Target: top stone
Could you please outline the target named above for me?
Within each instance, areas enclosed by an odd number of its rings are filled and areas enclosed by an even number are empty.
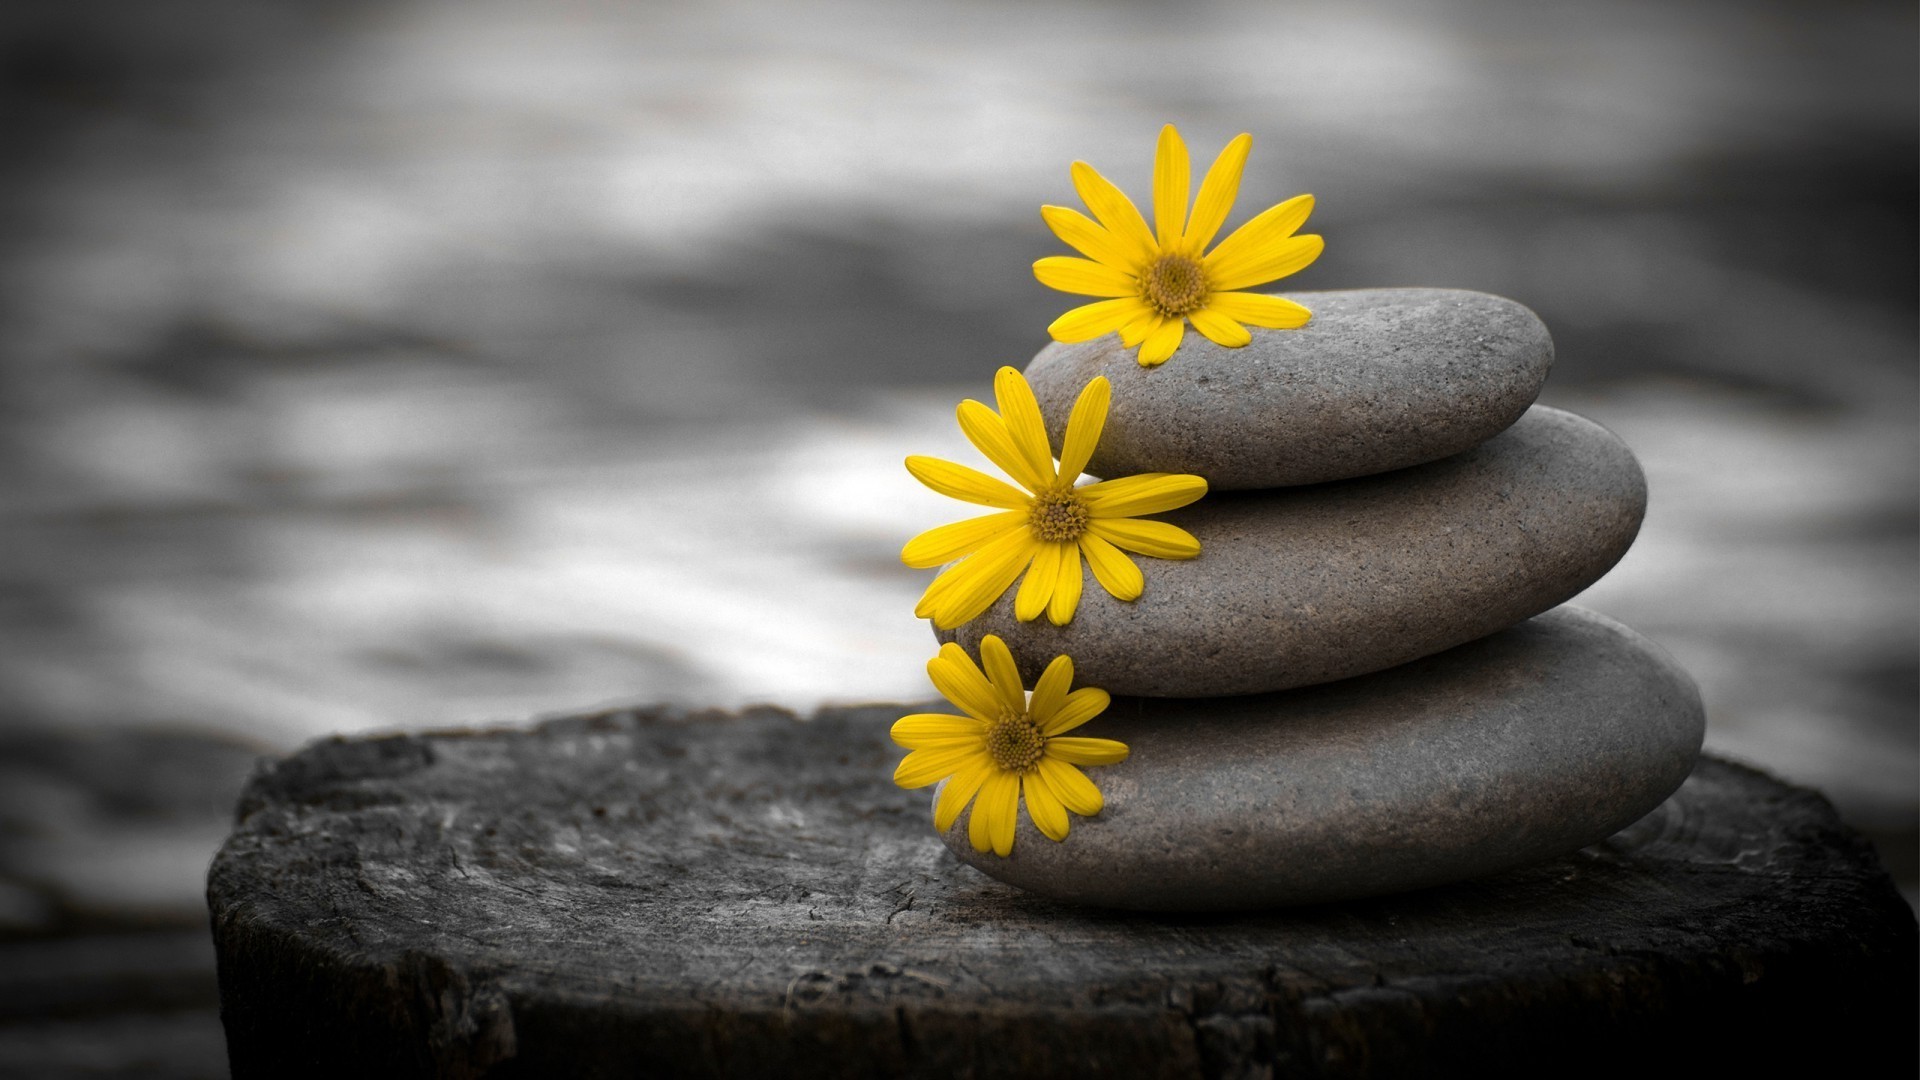
[[[1253,329],[1250,344],[1231,350],[1190,332],[1173,358],[1159,367],[1143,368],[1112,333],[1089,342],[1047,345],[1025,369],[1057,446],[1076,395],[1092,378],[1104,374],[1112,385],[1112,410],[1087,472],[1107,479],[1149,471],[1203,475],[1214,489],[1252,489],[1309,484],[1375,474],[1433,461],[1470,449],[1513,424],[1535,399],[1550,369],[1554,350],[1547,328],[1531,310],[1509,299],[1473,291],[1407,288],[1288,293],[1314,313],[1299,330]]]

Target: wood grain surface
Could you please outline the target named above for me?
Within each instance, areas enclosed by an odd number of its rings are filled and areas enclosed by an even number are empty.
[[[899,708],[828,709],[805,721],[772,709],[745,713],[617,712],[548,722],[536,728],[325,741],[259,772],[208,883],[234,1076],[368,1073],[457,1076],[814,1075],[978,1075],[1347,1076],[1489,1074],[1664,1064],[1840,1063],[1869,1051],[1913,1058],[1916,922],[1868,848],[1818,795],[1709,758],[1671,801],[1605,843],[1523,871],[1398,897],[1236,918],[1144,917],[1070,908],[1028,896],[955,863],[931,832],[925,796],[892,787],[886,727]]]

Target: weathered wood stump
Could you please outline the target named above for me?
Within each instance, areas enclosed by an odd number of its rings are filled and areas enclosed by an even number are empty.
[[[1899,1075],[1912,1075],[1916,1005],[1916,923],[1866,846],[1818,795],[1712,758],[1659,810],[1601,845],[1522,871],[1414,894],[1250,917],[1149,917],[1073,909],[1025,895],[956,863],[932,832],[926,796],[893,788],[887,726],[901,709],[829,710],[804,723],[772,710],[740,715],[618,712],[505,731],[326,741],[259,772],[241,800],[238,827],[213,864],[208,888],[234,1076],[337,1075],[550,1076],[724,1075],[1353,1076],[1587,1072],[1621,1066],[1818,1063],[1825,1074],[1866,1053],[1891,1054]]]

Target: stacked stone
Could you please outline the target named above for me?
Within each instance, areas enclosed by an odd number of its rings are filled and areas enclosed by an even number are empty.
[[[1190,562],[1141,559],[1147,589],[1129,604],[1089,585],[1069,626],[1015,620],[1012,590],[983,616],[941,636],[974,651],[987,633],[1007,640],[1030,682],[1053,655],[1071,655],[1079,683],[1114,693],[1113,706],[1081,733],[1128,742],[1130,759],[1095,771],[1106,807],[1055,844],[1023,818],[1011,857],[973,852],[964,815],[944,839],[958,857],[1001,880],[1058,899],[1139,910],[1241,909],[1348,899],[1477,877],[1596,844],[1657,806],[1689,775],[1703,739],[1703,713],[1693,682],[1655,645],[1612,620],[1562,604],[1610,570],[1634,540],[1646,506],[1643,472],[1625,444],[1594,422],[1533,403],[1553,361],[1550,335],[1531,310],[1501,297],[1454,290],[1392,289],[1293,294],[1315,314],[1302,330],[1257,332],[1251,344],[1229,351],[1193,335],[1164,367],[1141,368],[1115,338],[1045,348],[1026,369],[1058,446],[1074,396],[1097,374],[1112,381],[1112,411],[1088,472],[1100,477],[1164,471],[1204,475],[1211,490],[1198,504],[1160,517],[1193,533],[1203,552]]]

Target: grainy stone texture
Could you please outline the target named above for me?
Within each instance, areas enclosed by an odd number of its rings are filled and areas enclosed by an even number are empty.
[[[1548,329],[1531,310],[1509,299],[1473,291],[1434,289],[1369,289],[1286,294],[1314,311],[1312,320],[1297,330],[1252,329],[1253,341],[1238,350],[1221,347],[1190,331],[1176,355],[1162,366],[1143,369],[1111,333],[1089,342],[1048,345],[1026,370],[1058,446],[1073,402],[1088,380],[1104,374],[1113,385],[1112,411],[1089,472],[1107,477],[1159,471],[1202,474],[1215,489],[1257,489],[1346,479],[1420,464],[1470,449],[1512,424],[1537,397],[1554,357]]]
[[[1188,529],[1202,542],[1202,555],[1188,562],[1139,558],[1147,584],[1139,600],[1121,603],[1087,577],[1077,613],[1069,626],[1015,621],[1012,589],[980,618],[939,636],[976,651],[982,635],[994,633],[1008,641],[1029,679],[1060,652],[1072,655],[1082,682],[1122,695],[1197,697],[1269,692],[1382,670],[1486,635],[1564,602],[1601,576],[1626,552],[1638,529],[1647,501],[1644,478],[1630,451],[1609,432],[1578,416],[1536,405],[1515,426],[1469,452],[1424,466],[1333,484],[1260,493],[1214,494],[1162,518]]]
[[[1674,798],[1622,833],[1567,857],[1473,882],[1389,898],[1235,918],[1130,916],[1080,910],[1022,892],[955,863],[930,828],[923,794],[893,788],[887,726],[902,708],[827,711],[804,723],[772,711],[739,716],[620,713],[548,723],[534,730],[323,742],[256,776],[208,882],[234,1076],[925,1076],[930,1077],[1555,1075],[1577,1069],[1817,1064],[1830,1072],[1873,1054],[1889,1074],[1913,1074],[1915,921],[1866,846],[1818,795],[1707,759]]]
[[[1597,842],[1647,813],[1680,786],[1694,765],[1704,732],[1704,715],[1694,683],[1664,652],[1620,624],[1580,609],[1562,608],[1486,638],[1389,671],[1295,691],[1228,699],[1121,698],[1080,733],[1121,740],[1133,749],[1129,761],[1090,770],[1107,801],[1100,815],[1076,820],[1065,843],[1050,842],[1023,817],[1011,857],[977,853],[968,845],[965,814],[945,840],[959,858],[1004,881],[1055,899],[1135,910],[1237,910],[1348,899],[1465,879],[1560,855]]]

